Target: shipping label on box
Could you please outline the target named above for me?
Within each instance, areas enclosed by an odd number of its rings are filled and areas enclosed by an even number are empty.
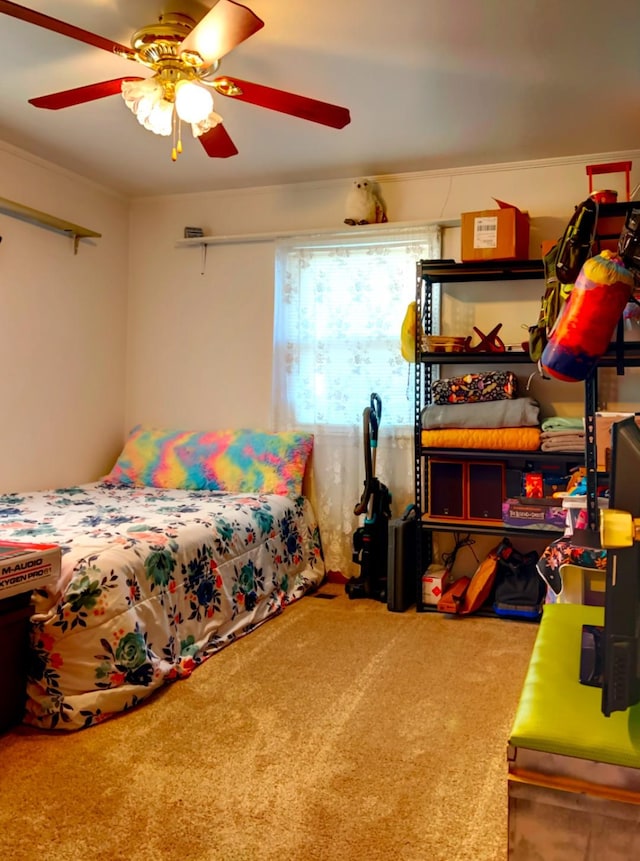
[[[513,205],[497,200],[499,209],[462,213],[461,220],[461,231],[462,237],[461,258],[463,262],[489,260],[527,260],[529,255],[529,240],[530,226],[528,213],[521,211]]]
[[[490,248],[494,249],[498,247],[498,217],[495,215],[491,216],[479,216],[474,218],[473,223],[473,248],[476,249]]]
[[[61,566],[61,549],[58,545],[46,544],[20,543],[0,541],[0,599],[55,583],[59,577]]]

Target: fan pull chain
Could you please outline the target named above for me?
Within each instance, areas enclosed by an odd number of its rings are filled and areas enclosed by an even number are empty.
[[[178,156],[182,153],[181,129],[181,121],[179,117],[176,123],[176,113],[174,108],[173,119],[173,126],[172,130],[173,134],[173,146],[171,154],[172,161],[175,162]]]

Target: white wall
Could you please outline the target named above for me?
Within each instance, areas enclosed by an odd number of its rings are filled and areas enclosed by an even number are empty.
[[[186,225],[202,226],[207,235],[251,234],[272,231],[291,232],[342,227],[349,182],[337,181],[134,200],[131,221],[131,278],[126,421],[130,427],[138,421],[185,427],[268,426],[270,419],[274,261],[274,243],[265,242],[209,246],[204,274],[201,274],[201,249],[175,247]],[[531,213],[531,257],[540,256],[540,241],[560,236],[575,206],[589,194],[585,165],[627,159],[634,161],[632,188],[640,181],[640,155],[638,151],[455,170],[377,177],[391,222],[459,218],[461,212],[495,207],[493,196],[514,204]],[[485,330],[502,321],[508,342],[526,339],[525,327],[536,322],[542,287],[536,283],[516,282],[517,301],[504,304],[504,293],[493,293],[489,285],[470,302],[469,296],[459,295],[461,317],[457,321],[469,335],[474,324]],[[533,380],[532,394],[542,401],[548,414],[579,415],[584,408],[581,385]],[[637,381],[630,375],[623,379],[606,370],[601,376],[600,393],[608,405],[638,403]],[[459,229],[447,232],[444,255],[459,258]],[[598,187],[619,188],[623,200],[623,176],[606,174]],[[407,284],[407,303],[413,298],[414,284]]]
[[[0,213],[0,401],[2,408],[0,427],[0,491],[22,491],[94,480],[110,467],[121,446],[124,421],[124,398],[128,264],[128,205],[114,195],[2,143],[0,147],[0,196],[101,233],[103,238],[81,242],[76,256],[70,238]]]
[[[0,144],[0,196],[103,233],[99,240],[82,242],[76,256],[70,239],[0,213],[0,397],[4,419],[0,424],[0,491],[25,490],[94,480],[107,471],[120,450],[126,429],[139,421],[187,427],[269,426],[271,397],[274,248],[270,241],[210,246],[203,275],[199,248],[176,248],[185,225],[201,225],[207,233],[224,235],[343,228],[343,206],[350,183],[328,182],[128,201],[5,144]],[[457,218],[462,211],[491,207],[493,195],[531,211],[533,257],[541,238],[556,238],[588,189],[585,164],[627,158],[634,161],[633,187],[640,179],[640,151],[540,162],[377,178],[392,221]],[[535,321],[538,299],[535,286],[527,304],[492,304],[489,293],[463,310],[465,324],[486,325],[504,312],[505,331],[519,336],[521,324]],[[640,398],[636,379],[606,373],[600,391],[610,407],[634,408]],[[550,382],[538,396],[566,415],[582,411],[582,387]],[[456,231],[449,231],[444,254],[457,256],[459,241]],[[407,303],[413,296],[413,284],[407,284]]]

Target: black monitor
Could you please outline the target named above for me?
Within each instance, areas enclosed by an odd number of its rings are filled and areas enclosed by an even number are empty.
[[[602,653],[602,712],[606,717],[615,711],[625,710],[640,701],[640,542],[632,540],[631,545],[607,550],[607,564],[604,626],[601,643]],[[609,508],[626,512],[634,518],[640,518],[640,430],[632,416],[612,425]]]

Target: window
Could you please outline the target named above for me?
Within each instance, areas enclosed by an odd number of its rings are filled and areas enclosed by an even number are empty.
[[[371,392],[378,392],[382,398],[385,422],[393,427],[413,424],[413,405],[407,394],[408,365],[400,355],[399,341],[401,325],[409,302],[414,298],[416,260],[435,258],[440,256],[440,230],[436,227],[386,229],[381,236],[350,236],[310,242],[282,244],[278,250],[276,277],[276,315],[274,361],[274,400],[281,405],[280,416],[293,426],[350,427],[359,421]]]
[[[353,510],[362,493],[364,472],[362,416],[373,391],[382,399],[382,415],[376,461],[376,475],[392,490],[394,514],[398,517],[414,499],[413,464],[413,388],[408,385],[411,367],[400,353],[400,329],[408,305],[415,297],[416,261],[440,258],[440,232],[439,227],[395,228],[391,225],[378,232],[354,229],[352,234],[283,244],[277,249],[273,389],[274,421],[276,429],[310,429],[314,434],[314,508],[319,522],[326,568],[350,576],[358,573],[352,559],[352,535],[358,524]]]

